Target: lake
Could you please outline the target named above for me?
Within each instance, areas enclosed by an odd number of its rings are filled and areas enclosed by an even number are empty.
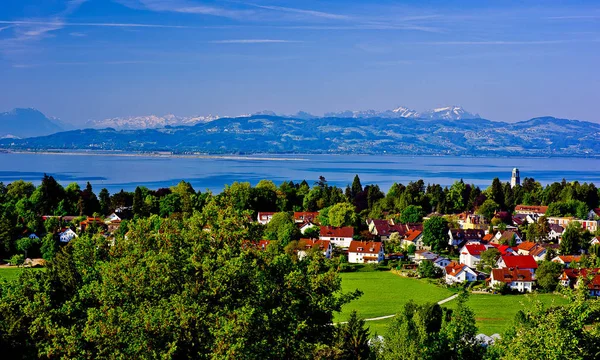
[[[520,169],[521,178],[532,177],[544,184],[562,180],[600,183],[600,158],[483,158],[479,157],[364,155],[300,155],[212,158],[141,156],[78,153],[72,154],[0,153],[0,181],[7,183],[21,179],[39,184],[44,173],[51,175],[64,185],[75,181],[83,186],[88,180],[97,192],[104,186],[112,193],[123,189],[130,191],[140,184],[152,189],[175,185],[182,179],[188,181],[198,190],[210,189],[214,192],[220,192],[224,185],[237,181],[255,184],[262,179],[270,179],[278,184],[285,180],[301,181],[305,179],[312,185],[322,174],[331,184],[345,187],[351,183],[355,174],[359,175],[363,184],[377,184],[386,192],[394,182],[405,183],[422,179],[427,183],[449,185],[461,178],[466,182],[486,188],[495,176],[509,182],[513,166]]]

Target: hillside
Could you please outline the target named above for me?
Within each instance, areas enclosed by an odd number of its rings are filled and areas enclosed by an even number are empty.
[[[314,118],[300,118],[265,115],[255,115],[246,117],[222,118],[193,126],[166,127],[161,129],[129,130],[118,131],[111,128],[99,130],[89,129],[63,132],[48,136],[20,140],[6,139],[0,141],[0,149],[91,149],[106,150],[195,152],[221,154],[248,153],[341,153],[435,155],[528,156],[595,156],[600,155],[600,124],[574,120],[559,119],[551,117],[538,118],[516,123],[495,122],[483,119],[437,120],[402,118],[340,118],[336,117]]]

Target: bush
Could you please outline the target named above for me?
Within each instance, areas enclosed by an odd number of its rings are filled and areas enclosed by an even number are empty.
[[[16,254],[11,257],[9,261],[10,264],[13,265],[21,266],[24,262],[25,258],[23,254]]]

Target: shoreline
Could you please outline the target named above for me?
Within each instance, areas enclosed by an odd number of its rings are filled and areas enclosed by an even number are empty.
[[[90,152],[65,152],[59,151],[55,152],[49,151],[20,151],[12,151],[0,152],[0,154],[22,154],[45,155],[81,156],[103,156],[126,157],[139,157],[162,158],[173,158],[206,159],[235,160],[266,161],[309,161],[309,159],[303,158],[279,158],[237,155],[215,155],[185,154],[139,153],[134,153],[122,152],[124,153],[88,151]]]

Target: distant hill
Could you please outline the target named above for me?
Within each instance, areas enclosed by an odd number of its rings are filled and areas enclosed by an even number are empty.
[[[8,112],[0,113],[0,138],[12,138],[16,137],[20,138],[47,135],[64,130],[64,128],[58,120],[48,118],[38,110],[29,108],[26,109],[18,108]]]
[[[86,149],[134,151],[169,151],[177,153],[192,152],[216,154],[265,153],[336,153],[436,155],[511,156],[600,156],[600,124],[582,121],[542,117],[516,123],[495,122],[483,119],[428,119],[373,117],[325,117],[319,118],[264,115],[253,115],[244,117],[222,118],[194,125],[140,130],[90,129],[69,131],[46,136],[20,140],[10,139],[0,140],[0,149],[63,149],[67,150]]]

